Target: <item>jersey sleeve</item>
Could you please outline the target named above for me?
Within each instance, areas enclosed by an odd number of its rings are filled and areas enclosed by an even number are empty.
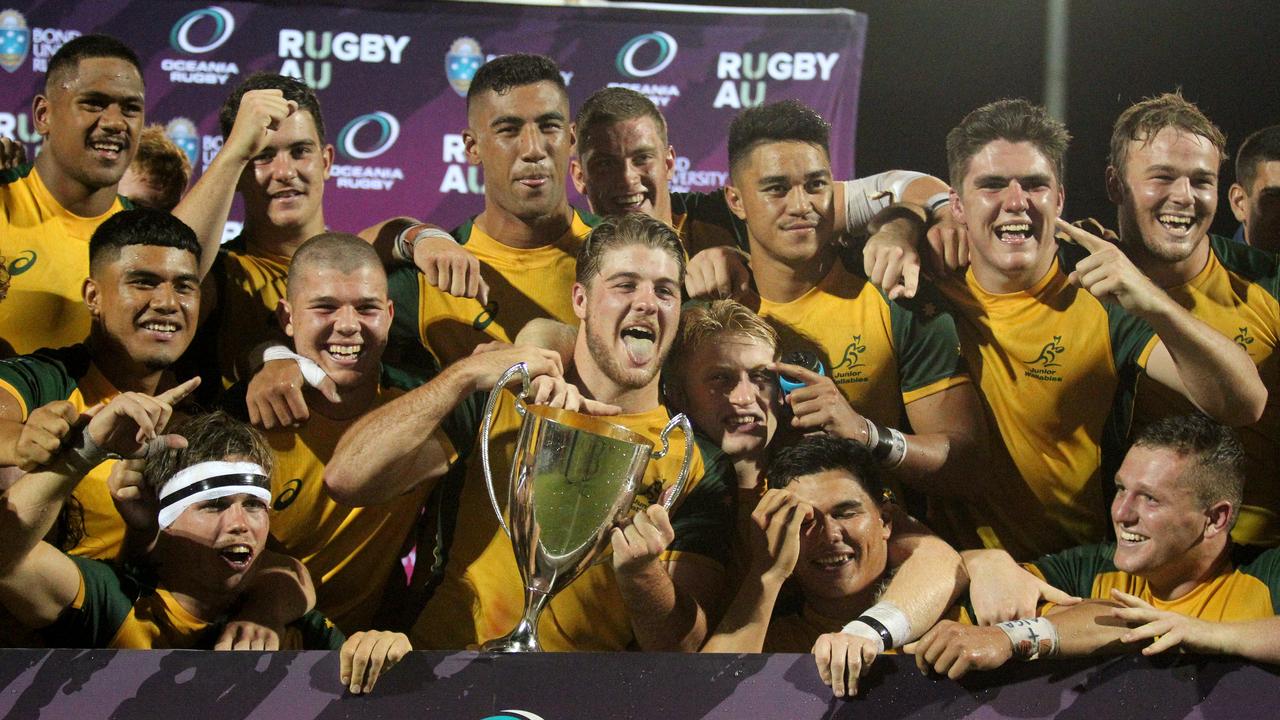
[[[440,364],[425,344],[421,314],[420,274],[415,266],[402,266],[388,274],[388,296],[393,303],[394,311],[386,348],[383,355],[383,363],[406,375],[418,384],[425,382],[439,372]]]
[[[1274,614],[1280,614],[1280,548],[1272,548],[1258,552],[1255,548],[1251,554],[1256,553],[1256,556],[1246,562],[1240,564],[1238,569],[1241,573],[1249,575],[1261,581],[1268,589]]]
[[[921,287],[915,298],[902,301],[885,300],[889,306],[893,342],[898,365],[903,403],[907,404],[953,386],[970,382],[967,365],[961,353],[958,333],[953,313],[944,299],[932,287]]]
[[[695,433],[695,447],[703,462],[703,475],[697,484],[690,490],[671,518],[674,538],[669,548],[670,552],[685,552],[708,557],[724,566],[729,562],[729,550],[733,537],[735,473],[726,456],[708,440]]]
[[[710,193],[690,192],[671,193],[672,216],[684,215],[683,238],[686,250],[691,256],[701,249],[716,246],[733,246],[749,252],[746,223],[730,211],[725,196],[724,190],[720,189]]]
[[[89,362],[87,353],[75,352],[83,346],[72,346],[58,350],[41,350],[31,354],[0,361],[0,389],[10,394],[20,402],[23,422],[34,409],[51,402],[68,399],[76,388],[76,378],[81,377],[87,372]]]
[[[1273,298],[1280,300],[1280,255],[1266,251],[1216,235],[1211,235],[1210,240],[1212,249],[1225,269],[1247,280],[1265,291]]]
[[[1075,547],[1058,553],[1047,555],[1024,567],[1053,586],[1076,597],[1087,598],[1092,597],[1094,578],[1105,572],[1114,571],[1114,546],[1109,544],[1098,544]]]
[[[297,633],[297,641],[302,650],[340,650],[346,639],[344,633],[319,611],[311,610],[302,617],[289,625],[289,631]]]
[[[41,631],[43,638],[51,647],[107,648],[133,607],[133,600],[126,591],[117,569],[102,561],[67,555],[76,564],[81,576],[81,588],[75,600],[63,611],[55,622]]]

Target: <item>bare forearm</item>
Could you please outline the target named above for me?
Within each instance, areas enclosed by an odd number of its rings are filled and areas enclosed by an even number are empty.
[[[893,603],[907,616],[911,626],[911,640],[921,636],[938,621],[964,589],[967,577],[964,573],[960,555],[945,542],[936,536],[923,535],[911,537],[912,547],[907,557],[899,566],[879,601]]]
[[[315,588],[309,573],[300,561],[286,555],[269,551],[258,561],[265,564],[258,569],[243,598],[238,619],[250,619],[265,625],[285,625],[300,618],[314,607],[316,601]]]
[[[390,219],[360,231],[359,237],[370,243],[377,252],[384,266],[389,268],[404,264],[393,256],[393,250],[398,234],[404,230],[421,222],[411,217],[404,216]]]
[[[57,457],[46,470],[25,474],[0,497],[0,568],[7,569],[24,559],[50,530],[58,518],[66,498],[83,477],[84,473],[76,469],[62,457]]]
[[[1272,617],[1263,619],[1250,621],[1214,623],[1214,630],[1219,639],[1217,643],[1221,653],[1241,657],[1252,661],[1276,664],[1280,662],[1280,617]]]
[[[0,418],[0,466],[17,466],[21,461],[17,451],[18,445],[23,429],[22,421]]]
[[[221,243],[223,230],[231,209],[236,187],[247,161],[219,153],[174,210],[172,214],[193,229],[199,240],[201,248],[200,274],[203,278],[212,265]]]
[[[701,645],[707,633],[705,612],[691,595],[680,591],[662,564],[655,561],[633,572],[615,575],[620,592],[627,607],[638,646],[643,651],[672,651],[695,652]]]
[[[1155,330],[1168,351],[1189,399],[1207,414],[1225,424],[1237,426],[1252,424],[1260,418],[1267,399],[1267,390],[1260,377],[1256,366],[1245,351],[1228,338],[1189,314],[1166,296],[1157,311],[1142,315]]]
[[[325,484],[331,495],[340,502],[356,506],[379,504],[395,498],[419,482],[437,477],[446,469],[448,460],[435,433],[457,404],[474,390],[473,382],[457,369],[457,365],[449,367],[434,379],[405,395],[362,416],[343,434],[325,471]]]
[[[753,574],[746,578],[716,629],[703,648],[701,652],[734,653],[757,653],[762,651],[776,600],[783,580]]]
[[[1135,645],[1123,643],[1120,639],[1129,629],[1123,622],[1109,616],[1116,605],[1105,601],[1087,601],[1048,615],[1049,619],[1057,629],[1059,637],[1059,656],[1074,657],[1098,654],[1120,654],[1140,650]]]

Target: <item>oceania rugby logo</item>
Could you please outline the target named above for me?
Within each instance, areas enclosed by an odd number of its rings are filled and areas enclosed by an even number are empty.
[[[10,73],[15,72],[26,58],[30,48],[30,31],[22,14],[13,9],[7,9],[0,13],[0,67]]]
[[[231,12],[219,6],[211,6],[188,13],[178,20],[171,30],[170,39],[171,46],[176,50],[194,54],[207,53],[221,46],[229,39],[235,28],[235,19]],[[191,40],[192,28],[208,17],[213,23],[213,32],[203,44],[197,44]]]
[[[338,139],[338,149],[347,158],[363,160],[379,156],[392,147],[398,138],[400,131],[400,125],[395,117],[384,111],[377,111],[354,118],[340,131]],[[362,128],[371,123],[379,128],[378,140],[369,151],[356,148],[356,138]]]
[[[619,72],[628,77],[637,78],[649,77],[655,75],[668,67],[676,57],[678,46],[676,39],[666,32],[656,31],[634,37],[620,48],[616,60],[616,65]],[[636,56],[639,50],[651,42],[657,45],[657,56],[647,68],[641,68],[636,66]]]
[[[501,711],[497,714],[485,717],[481,720],[545,720],[539,715],[528,711],[509,709]]]
[[[199,167],[200,151],[200,139],[195,125],[190,119],[183,117],[175,117],[165,125],[165,136],[185,153],[193,169]]]
[[[453,42],[446,55],[445,61],[446,75],[450,85],[459,96],[463,97],[467,95],[471,82],[476,72],[485,62],[480,46],[475,39],[468,37],[460,37]]]

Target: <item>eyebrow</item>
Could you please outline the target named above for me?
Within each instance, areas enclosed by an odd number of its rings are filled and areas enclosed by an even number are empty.
[[[976,186],[999,182],[1003,185],[1007,185],[1011,180],[1017,179],[1020,185],[1046,185],[1051,183],[1051,176],[1043,173],[1034,173],[1020,176],[988,174],[979,176],[972,182]]]
[[[154,280],[159,282],[172,281],[170,282],[187,281],[199,282],[198,276],[192,273],[179,273],[171,277],[165,275],[155,271],[143,268],[134,268],[126,271],[125,278],[130,280],[137,279],[143,279]]]
[[[845,510],[860,510],[864,507],[862,502],[858,500],[848,500],[840,503],[833,507],[831,511],[833,513]]]
[[[490,127],[494,127],[505,124],[515,124],[522,125],[526,123],[526,118],[516,115],[504,115],[498,117],[491,121]],[[541,123],[553,120],[565,122],[565,115],[558,111],[552,111],[538,116],[532,121],[536,123]]]
[[[771,184],[780,183],[784,183],[789,180],[789,176],[783,175],[773,175],[760,178],[758,181],[758,185],[763,187]],[[806,174],[804,177],[805,181],[830,178],[831,174],[829,170],[816,170]]]
[[[642,275],[633,271],[622,271],[609,275],[606,279],[607,282],[623,279],[640,280],[646,279]],[[656,284],[665,284],[678,285],[677,281],[673,278],[664,276],[652,280]]]
[[[348,304],[347,301],[331,296],[320,296],[309,300],[307,305],[313,305],[321,303],[338,304]],[[385,299],[375,296],[364,296],[351,301],[350,304],[356,305],[361,304],[385,302]]]

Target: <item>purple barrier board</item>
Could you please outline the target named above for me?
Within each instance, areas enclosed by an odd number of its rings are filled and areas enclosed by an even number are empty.
[[[338,681],[338,653],[63,650],[0,650],[0,716],[13,720],[32,718],[264,718],[448,718],[452,720],[510,720],[757,718],[1023,718],[1171,720],[1185,718],[1272,718],[1280,704],[1280,679],[1271,669],[1214,658],[1176,655],[1150,660],[1134,655],[1092,664],[1085,662],[1033,663],[970,676],[962,683],[920,675],[908,656],[880,657],[855,700],[834,699],[819,680],[809,655],[687,655],[652,653],[495,655],[412,653],[383,678],[369,696],[347,696]]]
[[[610,84],[631,87],[653,99],[667,115],[677,156],[673,190],[713,190],[727,179],[726,135],[729,122],[742,108],[788,98],[808,103],[832,122],[832,165],[837,177],[852,177],[856,113],[867,17],[848,10],[749,10],[624,3],[592,8],[473,3],[418,3],[403,11],[319,5],[280,6],[228,0],[215,5],[177,0],[95,0],[91,2],[0,0],[0,135],[22,140],[33,158],[40,141],[30,117],[32,96],[42,91],[48,61],[65,40],[89,32],[105,32],[127,41],[143,60],[148,122],[166,125],[168,135],[187,152],[197,173],[210,162],[222,143],[216,112],[231,89],[252,71],[265,70],[298,77],[318,89],[329,140],[338,151],[326,195],[326,219],[333,229],[353,231],[394,215],[412,214],[450,228],[482,210],[483,177],[464,157],[461,131],[465,126],[465,93],[474,71],[490,57],[515,52],[545,53],[560,63],[574,110],[591,93]],[[572,203],[587,207],[570,187]]]

